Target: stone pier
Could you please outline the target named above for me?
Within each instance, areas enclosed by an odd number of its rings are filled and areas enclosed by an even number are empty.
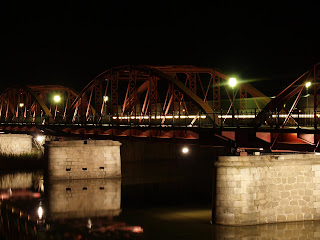
[[[105,178],[116,177],[121,177],[121,164],[120,149],[121,143],[117,141],[107,140],[74,140],[72,141],[54,141],[48,142],[46,148],[48,156],[48,175],[50,180],[69,179]]]
[[[216,207],[214,211],[215,222],[219,224],[232,225],[247,225],[268,223],[313,220],[320,220],[320,156],[313,154],[290,154],[286,155],[239,156],[221,156],[216,164],[217,175],[216,188]]]

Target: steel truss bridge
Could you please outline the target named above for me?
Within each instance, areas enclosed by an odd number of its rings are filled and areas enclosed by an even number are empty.
[[[198,140],[204,144],[215,145],[228,145],[236,147],[257,148],[309,151],[318,151],[320,138],[319,125],[320,109],[320,62],[295,80],[272,99],[268,97],[245,81],[239,82],[233,89],[228,84],[229,77],[214,69],[191,66],[166,66],[130,65],[111,68],[93,78],[80,93],[68,87],[56,85],[26,86],[13,86],[5,90],[0,97],[0,129],[4,132],[35,132],[57,135],[75,135],[99,137],[127,137],[139,139],[149,139]],[[312,82],[313,96],[308,94],[307,82]]]

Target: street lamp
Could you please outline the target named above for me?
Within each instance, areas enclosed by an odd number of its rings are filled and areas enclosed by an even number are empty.
[[[108,96],[103,96],[103,101],[106,103],[108,100]]]
[[[308,93],[308,89],[311,85],[311,83],[309,80],[308,83],[307,81],[305,85],[307,94],[306,96],[307,98],[307,106],[306,106],[308,109],[308,99],[309,95]]]
[[[53,99],[55,103],[56,101],[56,103],[60,102],[61,98],[59,95],[55,95]]]
[[[182,151],[183,154],[187,154],[189,152],[189,148],[187,147],[183,147],[181,151]]]
[[[54,119],[56,118],[57,110],[57,106],[60,101],[61,101],[61,97],[59,95],[55,95],[53,99],[56,104],[56,106],[55,110]]]
[[[231,102],[232,106],[232,127],[234,124],[234,102],[235,98],[234,93],[234,87],[235,87],[237,83],[237,79],[235,78],[230,78],[228,84],[229,82],[229,85],[232,89],[232,104]]]
[[[24,104],[22,101],[20,104],[19,102],[20,112],[21,117],[23,117],[23,110]]]

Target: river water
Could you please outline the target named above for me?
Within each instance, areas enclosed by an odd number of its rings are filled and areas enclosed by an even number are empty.
[[[0,190],[1,212],[0,232],[3,239],[138,239],[263,239],[320,239],[320,222],[312,221],[307,222],[285,223],[235,227],[210,224],[212,213],[212,163],[208,162],[200,164],[193,162],[166,162],[162,161],[157,163],[127,163],[123,165],[122,178],[62,181],[51,182],[46,180],[44,171],[14,172],[9,173],[3,172],[0,176]]]

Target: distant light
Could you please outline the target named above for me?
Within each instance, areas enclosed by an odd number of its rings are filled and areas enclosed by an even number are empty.
[[[259,148],[260,151],[263,151],[263,148]]]
[[[237,79],[235,78],[230,78],[229,80],[229,84],[233,89],[235,87],[237,83]]]
[[[90,229],[92,228],[92,222],[90,218],[88,219],[87,228]]]
[[[135,226],[134,228],[133,226],[132,232],[137,233],[142,233],[143,231],[143,229],[139,226]]]
[[[185,112],[185,109],[183,109],[183,112]]]
[[[307,81],[305,85],[307,89],[311,86],[311,82],[309,81],[308,83]]]
[[[22,107],[20,108],[24,107],[24,103],[19,103],[19,107]]]
[[[189,148],[185,147],[182,148],[182,153],[187,154],[189,152]]]
[[[103,101],[106,102],[108,101],[108,96],[103,96]]]
[[[273,99],[277,97],[275,96],[271,96],[273,97],[269,97]]]
[[[39,205],[38,212],[38,216],[40,220],[42,219],[43,215],[43,208],[40,206]]]
[[[44,136],[37,136],[37,138],[36,138],[38,142],[43,142],[45,138]]]
[[[54,101],[57,103],[60,102],[61,98],[59,95],[55,95],[54,97]]]

